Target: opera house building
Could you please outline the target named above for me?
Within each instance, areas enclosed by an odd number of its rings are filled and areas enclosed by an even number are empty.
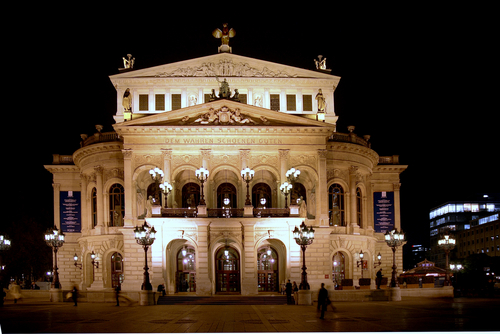
[[[302,281],[302,251],[293,233],[302,224],[314,230],[314,238],[306,250],[307,281],[314,292],[324,283],[329,290],[340,289],[350,278],[356,287],[360,278],[371,278],[373,289],[376,271],[381,267],[385,277],[390,277],[393,254],[383,238],[386,231],[400,228],[400,174],[408,167],[399,164],[398,156],[380,156],[372,149],[369,136],[357,136],[354,126],[341,130],[336,128],[335,94],[340,78],[330,73],[322,59],[309,70],[242,56],[221,49],[218,54],[142,69],[133,69],[130,56],[122,70],[109,78],[116,90],[116,109],[114,131],[104,132],[99,125],[95,134],[82,135],[81,147],[71,155],[54,154],[53,163],[44,167],[53,174],[55,226],[65,234],[65,243],[57,252],[60,283],[64,290],[76,284],[81,291],[112,292],[118,284],[123,292],[133,296],[144,288],[146,260],[151,285],[154,291],[163,283],[167,294],[213,295],[218,294],[256,295],[281,292],[285,281]],[[156,230],[154,242],[146,249],[136,241],[136,231],[146,227]],[[396,266],[402,268],[402,248],[396,251]]]

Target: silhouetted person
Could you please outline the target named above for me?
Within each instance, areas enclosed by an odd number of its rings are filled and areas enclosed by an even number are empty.
[[[121,289],[121,285],[119,283],[115,288],[116,305],[117,306],[119,306],[119,297]]]
[[[325,284],[323,283],[321,283],[321,287],[319,291],[318,298],[318,305],[317,307],[318,311],[321,310],[321,314],[320,319],[324,319],[324,315],[329,301],[328,295],[328,291],[325,287],[324,289]]]
[[[382,269],[379,269],[376,274],[376,281],[377,289],[380,289],[381,281],[382,283],[382,278],[383,274],[382,273]]]
[[[289,279],[285,286],[285,290],[287,298],[287,304],[292,304],[292,289],[293,291],[292,285]]]
[[[77,286],[74,286],[71,292],[72,298],[74,302],[74,306],[77,306],[78,291],[76,287]]]

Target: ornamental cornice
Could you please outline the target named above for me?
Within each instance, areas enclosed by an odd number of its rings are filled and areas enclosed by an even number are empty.
[[[408,166],[406,165],[380,165],[375,167],[374,166],[373,172],[386,173],[401,173],[405,170],[406,170]]]
[[[187,133],[204,136],[208,134],[254,134],[258,135],[267,134],[278,134],[293,135],[298,133],[308,135],[328,135],[332,132],[329,128],[306,127],[287,127],[271,126],[267,127],[251,126],[246,127],[216,126],[196,127],[174,126],[160,126],[137,126],[123,127],[118,130],[122,135],[139,134],[151,135],[166,134],[180,134],[184,135]]]
[[[211,86],[218,87],[218,84],[214,77],[203,78],[195,77],[173,77],[169,78],[133,78],[113,79],[114,88],[156,88],[175,87],[180,86],[185,87],[187,84],[192,87],[199,86]],[[253,90],[270,86],[285,86],[288,84],[296,86],[315,88],[322,87],[331,87],[336,88],[336,81],[327,79],[303,78],[282,78],[260,77],[243,78],[239,77],[227,77],[232,86],[245,86],[252,87]]]
[[[379,155],[373,150],[369,148],[360,145],[347,143],[328,143],[327,147],[328,151],[333,152],[343,152],[353,154],[357,154],[367,158],[372,162],[372,166],[377,166],[379,159]]]
[[[54,173],[60,173],[69,172],[73,173],[77,172],[80,173],[80,169],[78,166],[70,165],[44,165],[44,168],[48,170],[49,172]]]
[[[95,144],[83,147],[74,152],[73,156],[73,160],[76,166],[80,166],[82,159],[96,153],[102,153],[114,151],[119,151],[121,152],[123,148],[123,144],[114,142],[107,142],[103,143]]]

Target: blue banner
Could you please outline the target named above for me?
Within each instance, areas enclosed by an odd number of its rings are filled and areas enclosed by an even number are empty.
[[[374,228],[375,232],[384,233],[388,231],[393,231],[395,224],[394,201],[394,192],[373,192],[374,202]]]
[[[60,221],[61,231],[65,233],[81,233],[81,191],[60,191]]]

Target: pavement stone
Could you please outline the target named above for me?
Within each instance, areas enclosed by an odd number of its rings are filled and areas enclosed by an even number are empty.
[[[287,305],[170,305],[140,306],[136,303],[129,306],[116,306],[111,303],[78,303],[77,307],[70,303],[52,303],[43,301],[21,300],[16,304],[8,300],[0,310],[0,324],[2,333],[123,333],[240,332],[334,332],[423,331],[499,331],[500,327],[497,317],[492,316],[492,312],[498,313],[500,302],[499,298],[423,298],[407,297],[399,302],[335,302],[335,312],[329,309],[325,316],[325,320],[321,320],[315,306]]]

